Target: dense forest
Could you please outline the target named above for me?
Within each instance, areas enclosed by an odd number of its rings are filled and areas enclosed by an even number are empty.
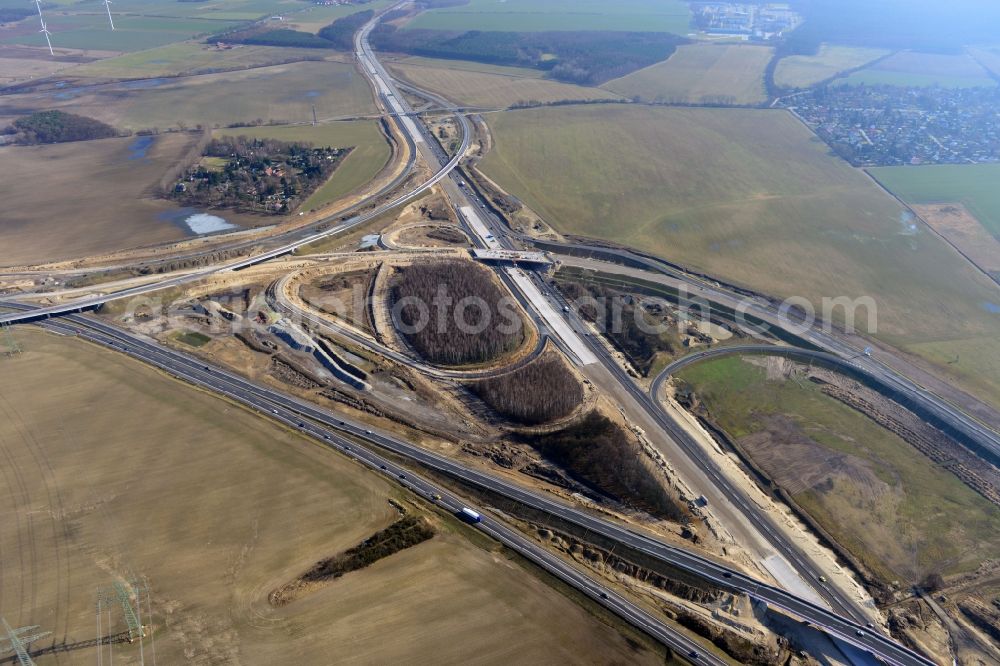
[[[657,472],[645,461],[643,452],[630,439],[626,431],[606,417],[595,411],[576,424],[564,429],[530,438],[528,442],[545,457],[564,468],[574,477],[600,492],[626,504],[631,504],[654,515],[681,522],[687,517],[687,508],[667,491],[657,478]]]
[[[19,118],[6,128],[5,133],[15,135],[13,142],[24,145],[30,145],[79,141],[120,136],[119,132],[111,126],[91,118],[55,110],[37,112],[25,117]]]
[[[364,23],[371,19],[374,14],[373,10],[365,10],[338,19],[319,30],[317,34],[284,28],[272,29],[265,25],[260,25],[231,32],[211,36],[206,41],[210,43],[223,42],[240,44],[321,49],[353,50],[353,35]]]
[[[686,39],[667,33],[595,31],[507,32],[466,31],[462,32],[419,29],[401,30],[390,24],[379,24],[371,34],[371,43],[378,49],[428,57],[472,60],[492,64],[521,66],[548,70],[550,78],[574,83],[595,85],[665,59]]]
[[[513,421],[527,425],[535,425],[552,421],[570,414],[584,400],[582,387],[572,373],[558,356],[550,355],[503,375],[472,383],[468,386],[473,392],[500,415]]]
[[[485,268],[467,261],[446,261],[433,263],[418,263],[401,269],[392,279],[390,295],[393,307],[406,339],[418,353],[432,363],[446,365],[464,365],[488,362],[514,350],[523,340],[524,326],[519,314]],[[466,326],[458,325],[460,317]],[[457,307],[467,302],[469,307]],[[485,312],[478,304],[485,304]]]
[[[346,51],[353,51],[353,34],[375,15],[373,10],[367,10],[336,19],[333,23],[319,30],[318,37],[330,42],[333,48]]]
[[[275,140],[242,136],[212,139],[203,150],[203,157],[216,158],[214,162],[203,161],[189,168],[172,187],[172,196],[186,204],[203,208],[234,208],[253,212],[286,213],[298,206],[310,193],[330,176],[350,150],[342,148],[317,148],[307,143],[288,143]]]

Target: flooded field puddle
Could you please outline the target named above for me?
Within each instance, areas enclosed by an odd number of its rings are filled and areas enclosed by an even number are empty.
[[[162,212],[158,215],[159,219],[173,223],[192,235],[205,235],[238,228],[238,225],[228,222],[225,218],[196,210],[192,208],[185,207]]]

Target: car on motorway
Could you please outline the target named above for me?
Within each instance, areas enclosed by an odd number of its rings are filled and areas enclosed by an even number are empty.
[[[373,431],[369,430],[365,430],[365,433],[368,435],[372,435],[373,433]]]
[[[278,410],[274,409],[271,410],[271,411],[274,415],[278,415],[279,414]]]
[[[382,470],[386,470],[387,469],[386,465],[380,465],[380,469]]]

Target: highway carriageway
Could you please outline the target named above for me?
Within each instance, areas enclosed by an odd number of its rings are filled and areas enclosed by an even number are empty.
[[[119,349],[188,381],[228,396],[265,413],[273,413],[274,409],[285,410],[365,441],[438,472],[445,473],[471,485],[497,494],[594,532],[720,587],[744,593],[811,624],[824,632],[892,664],[911,665],[930,665],[934,663],[879,633],[838,615],[832,611],[714,561],[667,544],[561,502],[526,490],[508,481],[462,465],[455,461],[333,415],[314,405],[249,381],[230,372],[206,365],[204,361],[140,338],[102,322],[78,315],[69,315],[62,319],[43,322],[46,327],[74,332],[104,345]],[[315,435],[315,426],[303,420],[294,423],[305,432]],[[5,306],[24,308],[17,304],[0,303]],[[321,430],[321,437],[334,435]]]
[[[359,425],[336,419],[325,413],[322,420],[305,419],[301,406],[285,404],[292,399],[280,395],[267,398],[245,390],[231,381],[239,378],[217,368],[210,369],[197,359],[190,359],[165,348],[139,340],[112,329],[75,316],[40,322],[43,328],[60,334],[71,335],[120,351],[161,369],[189,383],[203,387],[241,403],[306,435],[374,470],[396,480],[404,487],[456,515],[465,507],[475,506],[443,487],[344,437],[343,432],[363,440],[380,437]],[[689,661],[722,666],[727,663],[708,651],[700,644],[565,561],[529,538],[479,510],[483,520],[473,526],[611,611]],[[323,425],[336,426],[340,432],[326,429]]]

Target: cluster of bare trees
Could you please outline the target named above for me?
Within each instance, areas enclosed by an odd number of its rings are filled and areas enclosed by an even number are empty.
[[[660,483],[656,472],[639,448],[622,428],[595,410],[570,427],[554,432],[533,437],[529,442],[545,457],[562,467],[577,479],[604,494],[624,503],[633,505],[650,513],[671,520],[681,522],[688,518],[688,508]]]
[[[412,265],[400,270],[393,279],[390,292],[394,316],[401,332],[414,349],[430,362],[445,365],[466,365],[491,361],[515,349],[523,340],[523,324],[512,298],[503,294],[487,269],[467,261],[449,261]]]
[[[583,391],[581,385],[559,357],[552,355],[547,356],[507,374],[472,383],[469,388],[501,416],[522,424],[533,425],[549,422],[568,415],[583,401]]]

